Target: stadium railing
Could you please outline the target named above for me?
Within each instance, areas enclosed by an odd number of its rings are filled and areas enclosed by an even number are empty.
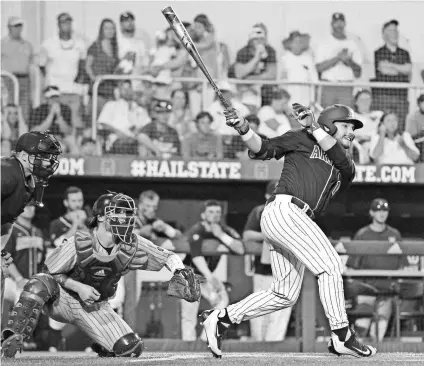
[[[7,89],[8,97],[7,102],[5,103],[3,100],[3,94],[2,97],[2,106],[3,108],[3,103],[8,104],[10,102],[9,95],[11,94],[13,97],[13,102],[15,105],[19,105],[19,82],[16,76],[9,72],[4,70],[1,70],[2,88],[2,92]],[[4,79],[8,79],[9,82],[5,82],[6,80]]]

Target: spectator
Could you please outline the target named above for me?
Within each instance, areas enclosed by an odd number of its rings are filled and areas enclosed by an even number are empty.
[[[219,42],[218,47],[218,56],[217,60],[218,68],[218,74],[217,79],[225,79],[228,77],[228,73],[230,66],[230,56],[229,49],[227,44],[222,42]]]
[[[215,134],[211,129],[211,125],[213,122],[213,118],[209,112],[200,112],[196,117],[196,124],[198,132],[193,133],[183,144],[183,157],[189,159],[189,158],[218,159],[223,159],[223,149],[221,136]]]
[[[401,235],[398,230],[386,224],[389,214],[389,205],[386,199],[377,198],[372,201],[369,213],[372,219],[372,223],[360,229],[355,235],[353,240],[368,240],[383,241],[393,243],[394,246],[398,246],[398,242],[402,240]],[[360,337],[367,337],[368,330],[375,341],[381,341],[384,337],[392,311],[392,299],[384,297],[379,299],[373,296],[366,296],[360,295],[357,299],[358,307],[372,307],[377,309],[378,319],[378,330],[379,340],[376,340],[376,324],[371,324],[371,318],[360,318],[356,320],[355,327],[360,335]],[[407,258],[403,256],[383,255],[377,256],[348,256],[347,267],[354,269],[392,270],[402,269],[409,265]],[[386,279],[378,280],[366,280],[366,283],[375,287],[381,291],[385,291],[389,290],[390,282]],[[393,247],[387,252],[389,253],[395,248]],[[378,302],[377,306],[375,307],[376,302]]]
[[[371,138],[377,134],[378,125],[383,113],[382,111],[377,111],[371,110],[372,102],[372,95],[370,90],[365,89],[361,89],[357,91],[354,97],[354,110],[356,114],[356,118],[363,122],[363,127],[356,133],[356,137],[354,141],[357,141],[361,146],[362,151],[365,155],[363,159],[359,159],[363,163],[367,163],[369,159],[370,151],[370,144]]]
[[[168,124],[171,127],[175,129],[178,133],[181,141],[191,136],[197,129],[195,123],[193,122],[191,113],[188,102],[188,96],[187,92],[182,89],[177,89],[172,91],[171,97],[172,103],[172,110]]]
[[[90,85],[89,93],[91,97],[93,90],[92,91],[93,84],[97,76],[108,75],[114,73],[119,62],[117,37],[116,26],[113,20],[107,18],[102,20],[96,41],[90,46],[87,52],[86,69],[87,74],[90,78]],[[97,117],[100,112],[108,100],[113,99],[116,82],[112,80],[104,80],[99,85],[97,93]]]
[[[13,262],[9,267],[10,278],[7,284],[9,288],[16,288],[12,305],[16,302],[25,285],[33,275],[41,272],[45,256],[44,238],[41,230],[33,225],[33,220],[36,212],[35,201],[31,200],[27,205],[22,213],[18,217],[12,228],[11,236],[5,245],[4,249],[11,254],[13,258]],[[29,339],[25,339],[24,345],[24,349],[29,350],[33,350],[37,348],[36,339],[39,343],[42,340],[38,331],[40,328],[40,323],[34,335]]]
[[[331,28],[332,26],[332,33],[330,37],[322,41],[318,47],[316,57],[316,67],[322,81],[336,82],[352,82],[361,76],[363,62],[361,52],[354,40],[350,39],[346,36],[345,28],[346,24],[344,14],[335,12],[332,16]],[[322,95],[321,104],[324,108],[330,105],[341,103],[339,104],[351,105],[353,92],[353,87],[349,86],[342,86],[333,85],[322,87]]]
[[[170,73],[163,73],[154,78],[152,82],[152,86],[154,94],[155,99],[164,99],[168,100],[171,99],[172,91],[172,79],[169,74]]]
[[[388,112],[382,116],[378,129],[378,135],[374,135],[371,140],[370,147],[370,156],[376,164],[413,164],[419,158],[419,151],[415,145],[410,134],[407,132],[400,133],[398,126],[398,118],[396,114],[392,112]]]
[[[375,71],[375,81],[380,82],[396,83],[398,82],[409,83],[412,70],[411,58],[408,52],[398,46],[399,36],[397,20],[390,20],[383,25],[382,35],[385,45],[374,52]],[[385,111],[390,110],[396,111],[399,117],[400,124],[399,129],[403,130],[409,106],[408,97],[408,89],[404,88],[373,88],[374,108]]]
[[[135,17],[133,13],[128,11],[120,14],[120,32],[118,32],[118,44],[119,58],[120,60],[117,72],[124,74],[142,74],[147,70],[149,59],[146,46],[142,39],[136,34]],[[136,89],[138,83],[133,83]]]
[[[206,239],[215,239],[228,251],[238,254],[243,254],[244,250],[243,245],[237,232],[233,229],[221,223],[222,217],[222,209],[220,203],[214,200],[209,200],[204,203],[204,207],[200,221],[190,228],[186,234],[190,247],[190,254],[185,258],[184,263],[194,268],[195,273],[204,276],[206,280],[201,286],[202,297],[208,301],[212,307],[222,308],[229,304],[229,298],[223,282],[218,278],[214,272],[217,267],[222,257],[218,256],[204,256],[203,251],[204,245],[203,241]],[[185,341],[195,341],[197,338],[196,329],[199,306],[199,302],[190,303],[183,300],[181,302],[181,323],[182,339]]]
[[[216,97],[214,102],[210,105],[207,111],[212,115],[214,123],[211,127],[213,131],[217,134],[222,135],[233,135],[238,133],[235,130],[230,128],[226,125],[226,121],[224,113],[224,109],[221,103],[217,97]],[[236,91],[233,85],[228,82],[229,81],[224,80],[217,83],[218,88],[223,92],[224,98],[228,100],[236,110],[238,110],[243,117],[244,117],[250,113],[248,108],[244,105],[235,99],[235,95]]]
[[[72,154],[78,154],[74,135],[72,134],[73,130],[71,122],[72,120],[72,113],[70,107],[62,102],[62,96],[61,92],[57,86],[47,86],[44,91],[45,102],[35,109],[31,111],[29,123],[29,130],[38,131],[43,131],[50,130],[61,143],[64,152],[68,152]]]
[[[149,73],[154,77],[165,74],[169,77],[171,74],[171,69],[167,67],[170,61],[176,57],[177,52],[175,40],[169,31],[170,29],[173,33],[172,27],[163,32],[161,31],[156,32],[156,48],[151,50],[150,54]]]
[[[412,138],[415,142],[420,151],[421,161],[424,161],[424,94],[421,94],[417,100],[418,109],[414,112],[408,115],[406,122],[406,126],[405,130],[410,134]]]
[[[318,76],[313,58],[311,52],[309,52],[309,46],[310,36],[307,34],[303,34],[297,31],[289,33],[289,37],[282,42],[285,50],[281,60],[282,74],[282,79],[290,83],[313,83],[318,81]],[[287,85],[286,88],[291,95],[293,100],[304,105],[308,105],[315,101],[315,86],[299,85]]]
[[[19,105],[21,106],[24,119],[28,121],[30,109],[32,104],[31,91],[31,68],[33,61],[34,54],[32,45],[26,40],[22,38],[22,32],[24,23],[22,19],[15,16],[13,16],[8,19],[8,26],[9,34],[1,39],[1,69],[9,72],[17,77],[19,85]],[[11,80],[5,76],[2,80],[6,84],[8,89],[13,90],[14,86],[10,84]]]
[[[157,213],[160,201],[160,196],[153,190],[142,191],[139,197],[138,204],[138,214],[135,227],[135,232],[145,238],[152,241],[156,244],[171,250],[175,249],[170,241],[180,238],[182,234],[180,230],[164,222],[164,221],[157,217]]]
[[[61,102],[69,107],[72,113],[70,122],[73,127],[83,127],[81,119],[81,96],[83,92],[82,85],[75,82],[78,75],[84,67],[84,63],[86,50],[85,45],[82,39],[76,37],[73,33],[72,23],[73,19],[68,13],[62,13],[57,17],[58,27],[58,35],[44,41],[41,47],[39,64],[42,72],[45,77],[45,85],[56,85],[62,93]]]
[[[254,265],[253,290],[256,292],[269,290],[273,282],[269,244],[264,242],[264,237],[261,231],[260,220],[265,204],[254,207],[248,216],[243,233],[243,242],[253,242],[262,246],[262,254],[259,256],[255,256]],[[284,340],[289,323],[292,308],[290,307],[269,314],[261,317],[250,320],[251,337],[258,342],[275,342]],[[268,200],[273,193],[278,181],[270,181],[266,188],[265,199]]]
[[[236,61],[234,68],[234,73],[230,72],[230,76],[234,76],[238,79],[249,80],[277,80],[277,66],[276,51],[269,45],[267,40],[268,34],[266,26],[262,23],[256,23],[253,27],[249,37],[248,44],[237,52]],[[266,105],[270,103],[267,96],[272,88],[270,85],[266,85],[261,88],[262,105]],[[243,92],[251,88],[251,86],[245,86]]]
[[[199,14],[194,18],[194,22],[190,28],[190,32],[197,49],[212,77],[216,79],[218,77],[219,69],[218,63],[219,47],[216,37],[214,28],[208,17],[204,14]],[[197,115],[202,110],[206,109],[213,101],[215,94],[214,90],[207,84],[204,96],[202,93],[203,84],[195,83],[193,87],[189,92],[190,106],[193,115]],[[195,70],[192,76],[195,77],[203,77],[201,70],[197,68],[197,65],[190,59],[189,61]]]
[[[99,129],[103,129],[106,136],[105,148],[106,152],[112,153],[135,154],[137,150],[138,142],[143,143],[139,137],[142,128],[150,123],[151,120],[146,110],[137,104],[133,99],[133,90],[131,81],[120,81],[119,88],[119,99],[107,102],[102,110],[98,119]]]
[[[25,121],[22,114],[22,110],[20,107],[13,104],[9,104],[3,109],[2,124],[2,139],[10,140],[12,147],[21,134],[28,132],[28,126]]]
[[[231,159],[249,159],[248,154],[248,149],[239,134],[232,136],[227,144],[227,140],[224,140],[225,145],[224,146],[224,157]],[[266,138],[266,136],[258,132],[260,121],[258,117],[254,114],[250,114],[245,117],[249,122],[250,128],[262,138]]]
[[[86,138],[82,138],[80,146],[80,156],[100,156],[101,154],[101,148],[98,143],[94,140],[90,138],[84,137]]]
[[[168,125],[168,121],[172,110],[172,105],[169,101],[157,99],[153,101],[151,116],[153,121],[142,128],[141,132],[144,140],[149,144],[148,147],[158,156],[166,159],[172,156],[181,156],[181,146],[177,131]],[[139,154],[145,154],[148,152],[144,151]]]
[[[272,92],[270,105],[264,106],[258,111],[258,117],[260,120],[259,132],[269,138],[280,136],[291,129],[291,125],[289,117],[291,110],[289,105],[290,95],[285,89],[277,89]]]

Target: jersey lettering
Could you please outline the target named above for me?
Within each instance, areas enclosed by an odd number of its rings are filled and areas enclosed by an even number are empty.
[[[329,165],[331,166],[333,165],[332,161],[328,158],[327,154],[317,145],[315,145],[312,152],[310,156],[310,159],[318,159],[323,161]]]

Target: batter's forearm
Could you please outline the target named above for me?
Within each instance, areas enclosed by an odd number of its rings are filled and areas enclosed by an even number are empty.
[[[323,151],[327,151],[331,149],[337,142],[337,140],[324,131],[322,128],[318,127],[319,128],[313,128],[313,132],[312,133],[319,145],[322,149]]]

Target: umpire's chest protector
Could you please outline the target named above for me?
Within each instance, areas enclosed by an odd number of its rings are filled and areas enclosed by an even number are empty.
[[[98,290],[101,295],[99,301],[105,300],[113,296],[116,292],[117,284],[122,276],[126,274],[131,269],[130,265],[134,258],[137,252],[137,240],[135,236],[132,245],[122,244],[118,247],[114,249],[110,255],[104,254],[100,254],[95,248],[96,244],[95,240],[90,234],[78,232],[75,236],[75,243],[77,258],[77,262],[75,268],[70,277],[83,283],[91,286]]]

